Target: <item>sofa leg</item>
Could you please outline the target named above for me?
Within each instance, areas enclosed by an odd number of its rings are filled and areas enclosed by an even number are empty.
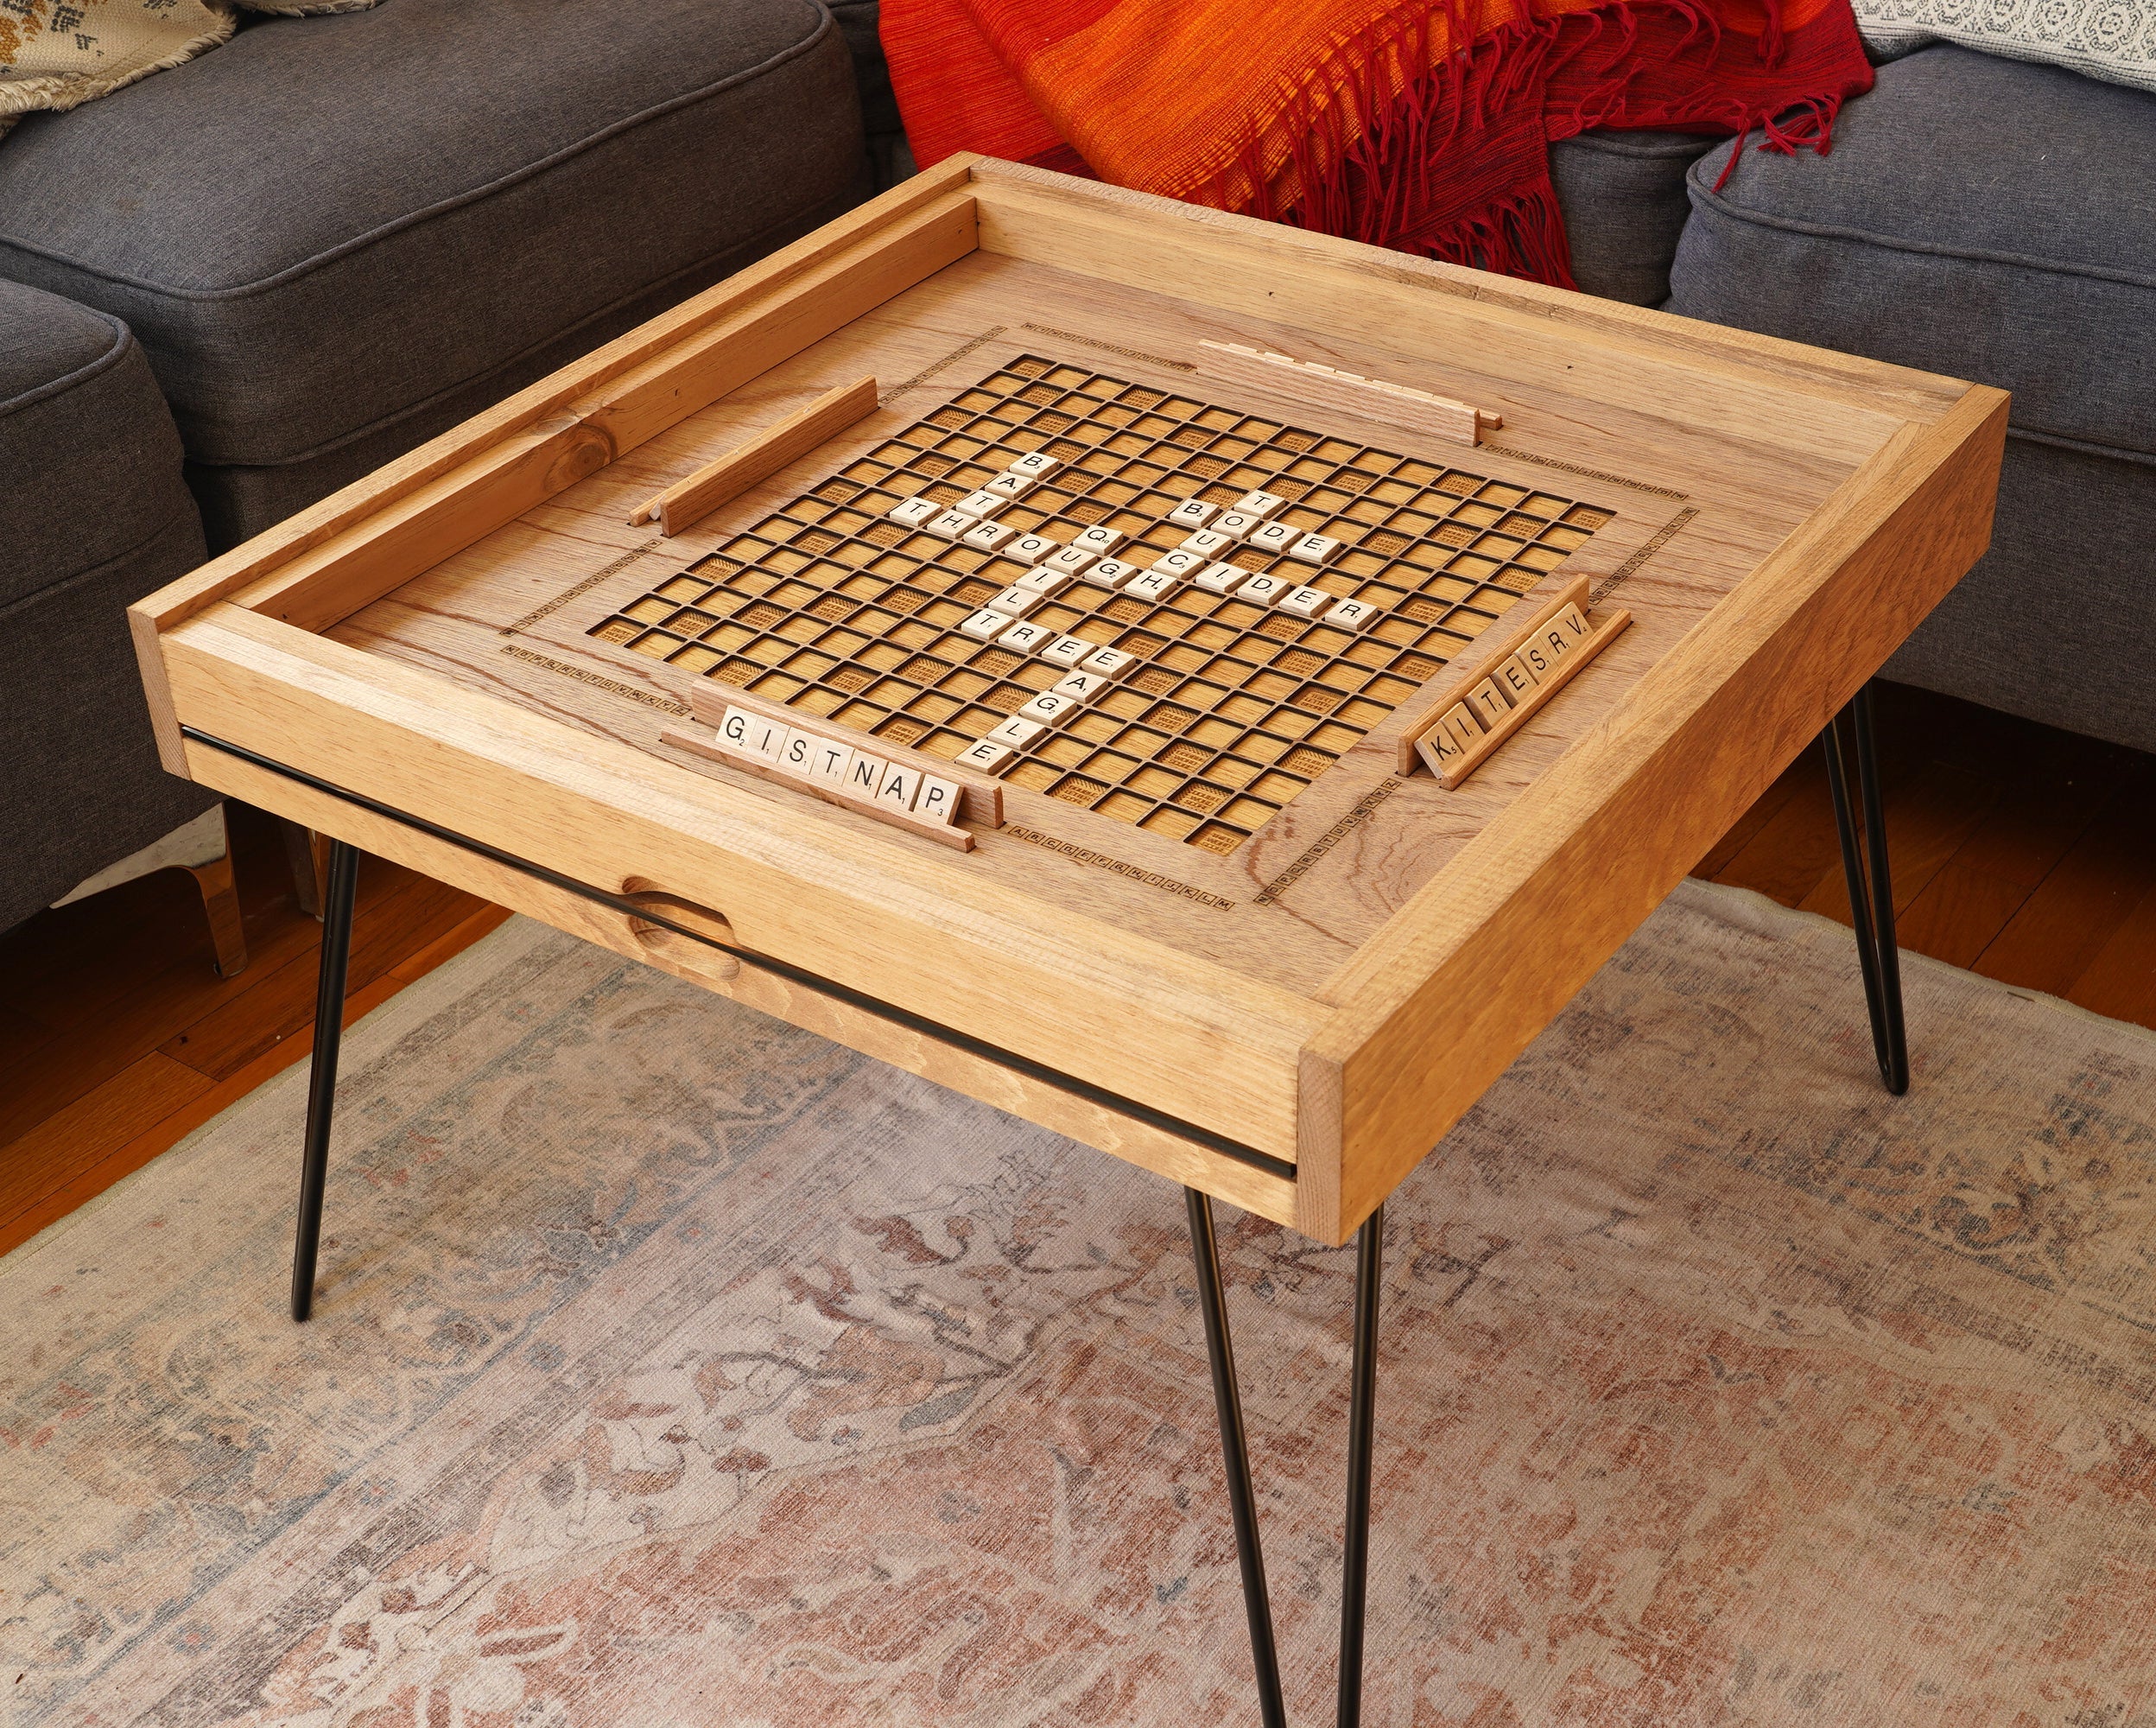
[[[320,921],[325,918],[331,838],[297,822],[280,821],[297,903],[301,912]]]
[[[229,980],[245,969],[249,957],[229,848],[222,856],[203,864],[185,866],[200,893],[210,928],[219,975]]]

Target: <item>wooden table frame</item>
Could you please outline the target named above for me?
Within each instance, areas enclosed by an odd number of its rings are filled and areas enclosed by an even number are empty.
[[[1265,1713],[1279,1721],[1279,1688],[1210,1217],[1214,1196],[1335,1245],[1360,1231],[1341,1719],[1354,1720],[1374,1375],[1375,1290],[1384,1198],[1657,905],[1695,861],[1814,738],[1826,739],[1881,1072],[1897,1090],[1907,1082],[1864,684],[1986,548],[2007,410],[2004,393],[981,159],[958,157],[920,175],[216,560],[130,611],[162,759],[168,769],[335,836],[294,1309],[311,1305],[356,847],[359,846],[798,1024],[1177,1181],[1188,1193]],[[1512,439],[1538,436],[1537,403],[1559,392],[1569,417],[1542,414],[1544,465],[1613,480],[1614,434],[1654,444],[1658,422],[1747,450],[1756,478],[1779,442],[1820,498],[1757,548],[1690,555],[1743,569],[1681,632],[1636,626],[1544,711],[1457,795],[1473,831],[1320,973],[1284,983],[1100,913],[1042,928],[1038,902],[914,836],[832,826],[838,818],[332,638],[343,622],[618,463],[907,292],[979,256],[1155,293],[1221,318],[1332,330],[1367,348],[1415,341],[1478,359]],[[1386,753],[1426,712],[1411,701],[1368,747]],[[1602,580],[1607,593],[1684,524],[1681,518]],[[1052,980],[1059,1012],[1043,1030],[1021,1011]]]

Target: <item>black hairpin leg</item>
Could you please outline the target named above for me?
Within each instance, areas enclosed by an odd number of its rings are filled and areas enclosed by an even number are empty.
[[[1377,1340],[1382,1256],[1383,1208],[1381,1204],[1362,1225],[1357,1237],[1358,1255],[1351,1376],[1347,1503],[1344,1530],[1342,1593],[1336,1718],[1337,1728],[1357,1728],[1360,1712],[1376,1376]]]
[[[1899,1096],[1908,1090],[1909,1068],[1895,922],[1869,685],[1861,689],[1820,738],[1827,763],[1876,1057],[1883,1081],[1890,1092]],[[1852,759],[1863,816],[1861,838],[1849,794],[1849,764]]]
[[[1265,1728],[1285,1728],[1284,1704],[1257,1521],[1247,1445],[1226,1312],[1210,1198],[1197,1189],[1186,1188],[1186,1202],[1196,1270],[1199,1299],[1206,1337],[1259,1693],[1260,1717]]]
[[[1258,1525],[1248,1450],[1231,1344],[1210,1198],[1198,1190],[1186,1188],[1186,1200],[1218,1418],[1264,1728],[1285,1728],[1285,1709]],[[1339,1728],[1353,1728],[1360,1722],[1383,1222],[1381,1205],[1363,1224],[1357,1238],[1358,1258],[1352,1365],[1337,1722]]]
[[[339,840],[330,848],[319,966],[318,988],[291,1293],[291,1311],[295,1321],[306,1321],[311,1312],[334,1100],[358,861],[358,848]]]

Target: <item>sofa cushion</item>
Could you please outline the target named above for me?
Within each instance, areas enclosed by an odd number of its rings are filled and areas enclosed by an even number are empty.
[[[1842,110],[1829,156],[1781,157],[1748,151],[1721,192],[1713,189],[1731,148],[1726,144],[1692,167],[1688,187],[1694,211],[1672,266],[1671,311],[2009,388],[2017,432],[2102,451],[2156,454],[2156,347],[2146,336],[2156,311],[2156,96],[2081,78],[2071,73],[1941,46],[1880,67],[1876,88]]]
[[[124,324],[105,314],[34,289],[0,280],[0,607],[111,561],[179,524],[200,537],[195,511],[181,479],[180,440],[142,352]]]
[[[0,149],[0,273],[98,306],[128,321],[148,353],[197,468],[290,468],[358,444],[378,461],[845,206],[865,179],[858,101],[846,42],[814,0],[644,0],[631,13],[579,0],[391,0],[373,11],[252,24],[221,50],[73,112],[26,118]]]
[[[2156,686],[2146,646],[2156,638],[2156,580],[2148,550],[2156,543],[2156,465],[2015,436],[2008,440],[1990,548],[1884,668],[1886,676],[2145,751],[2156,751]]]
[[[1658,305],[1668,296],[1670,268],[1691,208],[1686,194],[1686,171],[1716,143],[1713,137],[1666,131],[1598,130],[1553,144],[1549,152],[1550,171],[1567,235],[1576,283],[1585,292],[1638,305]]]
[[[181,476],[180,441],[139,346],[119,321],[47,293],[0,281],[0,928],[5,928],[206,808],[214,795],[165,774],[158,764],[124,616],[128,604],[195,566],[204,555],[200,525]]]

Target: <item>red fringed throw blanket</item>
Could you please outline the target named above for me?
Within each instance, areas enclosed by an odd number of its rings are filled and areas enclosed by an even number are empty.
[[[1766,149],[1825,150],[1840,103],[1873,83],[1848,0],[883,0],[882,35],[911,144],[923,167],[961,149],[1047,164],[1134,187],[1428,256],[1570,287],[1569,257],[1547,163],[1547,144],[1600,125],[1743,134],[1763,129]]]

